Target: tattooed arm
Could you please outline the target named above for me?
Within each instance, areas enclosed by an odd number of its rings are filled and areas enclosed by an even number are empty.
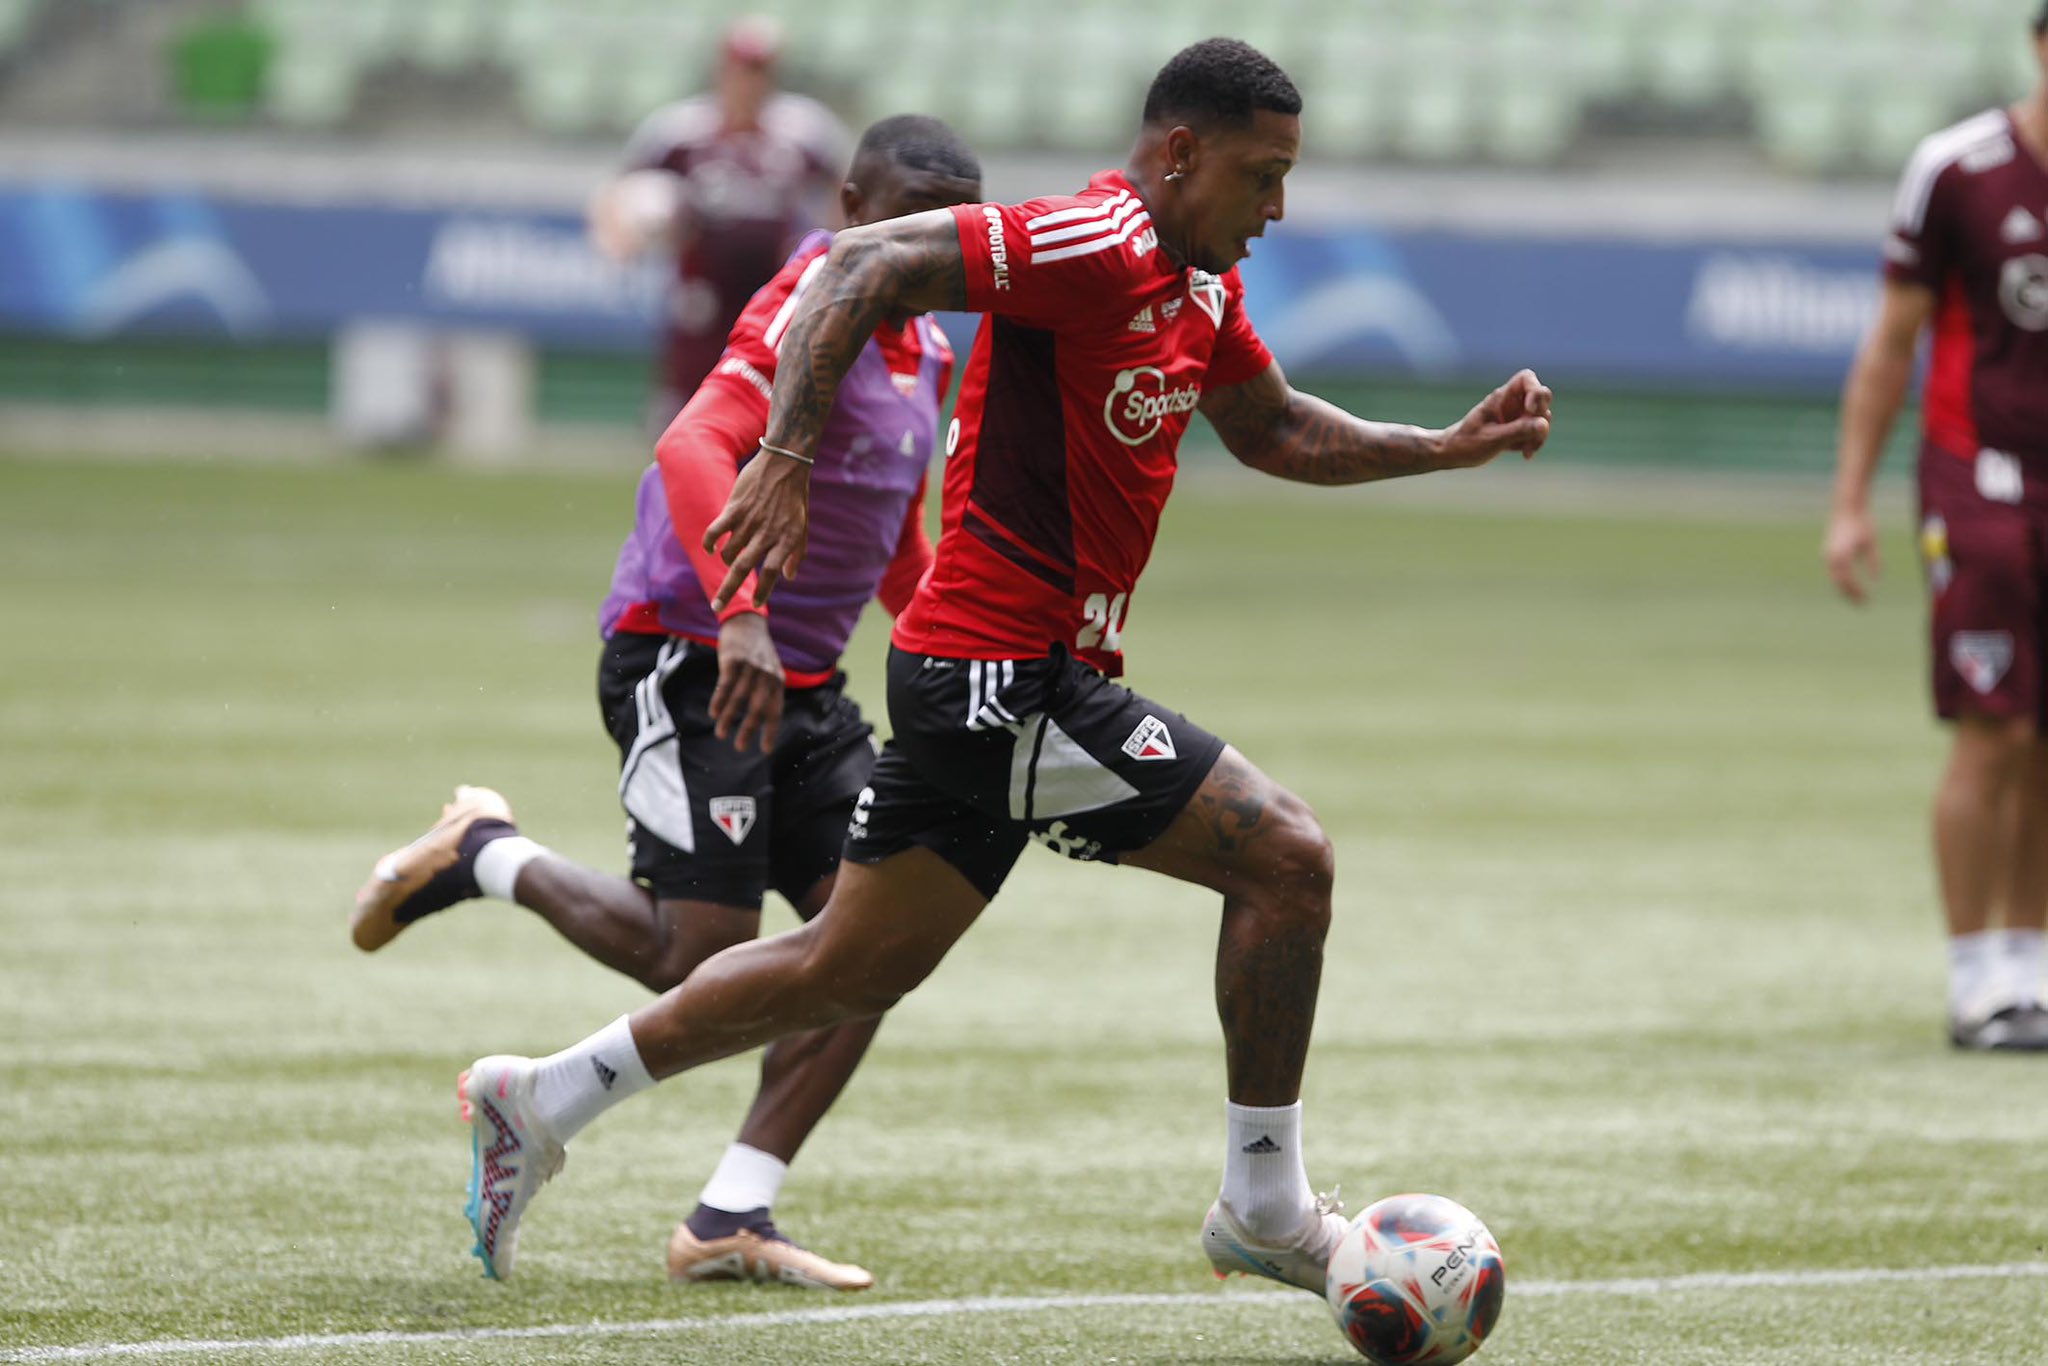
[[[1276,362],[1252,379],[1205,393],[1199,406],[1235,458],[1248,466],[1283,479],[1314,484],[1349,484],[1438,470],[1483,465],[1507,449],[1533,456],[1548,437],[1551,391],[1530,371],[1519,372],[1452,427],[1437,430],[1364,420],[1291,387]]]
[[[798,460],[764,451],[742,470],[724,510],[708,526],[703,545],[723,557],[730,569],[711,601],[721,612],[751,572],[758,575],[753,599],[764,602],[779,581],[796,573],[806,544],[809,464],[843,378],[878,326],[888,319],[966,306],[966,272],[953,214],[937,209],[841,232],[803,293],[781,341],[764,444],[797,454]]]

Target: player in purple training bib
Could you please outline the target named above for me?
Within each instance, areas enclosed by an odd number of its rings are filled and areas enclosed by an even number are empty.
[[[806,920],[827,902],[851,813],[875,763],[871,729],[843,689],[837,662],[868,600],[899,612],[933,557],[922,522],[922,493],[954,360],[943,333],[928,315],[887,319],[867,342],[838,394],[812,475],[820,488],[806,574],[776,594],[772,613],[745,591],[718,614],[708,601],[726,569],[700,542],[764,435],[781,336],[831,243],[824,232],[811,235],[742,313],[716,366],[665,433],[638,489],[635,526],[621,548],[601,615],[600,707],[621,754],[620,798],[629,818],[630,880],[578,866],[519,834],[504,798],[486,788],[460,787],[438,825],[380,862],[359,895],[352,930],[359,948],[376,951],[417,919],[481,894],[530,907],[592,958],[662,992],[715,952],[757,935],[764,893],[772,887]],[[760,1089],[740,1133],[668,1247],[668,1273],[675,1280],[750,1279],[849,1290],[873,1284],[865,1269],[824,1259],[781,1236],[770,1215],[789,1163],[857,1066],[880,1020],[873,1017],[786,1038],[765,1050]],[[849,223],[867,223],[980,198],[977,158],[944,123],[914,115],[881,120],[863,135],[841,197]],[[484,1258],[487,1275],[510,1274],[510,1245]],[[490,1214],[473,1195],[472,1216],[483,1228]]]
[[[2044,75],[2031,95],[2009,107],[1987,111],[1925,138],[1902,175],[1886,245],[1883,302],[1844,389],[1835,499],[1824,548],[1830,574],[1846,597],[1861,602],[1878,561],[1868,493],[1883,444],[1910,381],[1921,334],[1932,334],[1931,360],[1923,392],[1923,440],[1919,462],[1920,542],[1931,597],[1932,689],[1937,714],[1953,723],[1953,746],[1933,810],[1935,845],[1949,939],[1951,1041],[1961,1049],[2048,1052],[2048,1012],[2040,997],[2043,927],[2048,921],[2048,687],[2044,687],[2044,633],[2048,633],[2048,2],[2033,20],[2033,45]]]

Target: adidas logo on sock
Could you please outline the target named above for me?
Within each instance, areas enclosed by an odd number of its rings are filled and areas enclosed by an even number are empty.
[[[613,1087],[617,1077],[617,1072],[608,1066],[600,1059],[593,1057],[592,1062],[597,1075],[604,1089],[609,1092]]]
[[[1261,1135],[1258,1139],[1243,1146],[1241,1151],[1247,1154],[1260,1155],[1267,1155],[1281,1152],[1282,1148],[1268,1135]]]

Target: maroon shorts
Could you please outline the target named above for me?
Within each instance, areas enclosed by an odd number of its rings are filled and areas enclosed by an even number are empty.
[[[1923,445],[1919,465],[1920,551],[1930,590],[1933,697],[1937,714],[1945,720],[1971,714],[1997,718],[2031,716],[2048,723],[2043,693],[2044,576],[2048,576],[2048,461],[1986,451],[1969,461],[1930,445]]]

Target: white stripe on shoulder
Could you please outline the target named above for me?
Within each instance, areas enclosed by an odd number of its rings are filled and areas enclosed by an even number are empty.
[[[779,353],[779,346],[785,331],[791,320],[801,296],[826,259],[826,253],[820,253],[809,262],[799,277],[796,283],[764,333],[764,344]]]
[[[1087,218],[1105,217],[1132,196],[1129,191],[1122,191],[1106,201],[1080,205],[1047,213],[1027,221],[1025,225],[1028,233]]]
[[[1926,211],[1937,178],[1951,165],[1979,148],[2011,141],[2003,110],[1988,110],[1928,136],[1917,147],[1902,176],[1892,210],[1892,226],[1897,230],[1916,235],[1923,230]]]
[[[1134,198],[1106,218],[1089,220],[1035,234],[1029,240],[1034,248],[1052,245],[1114,230],[1131,214],[1141,210],[1141,202]]]
[[[1033,264],[1046,264],[1096,253],[1118,246],[1126,241],[1140,228],[1149,223],[1149,214],[1141,209],[1116,233],[1057,248],[1049,252],[1035,253],[1032,258]]]

